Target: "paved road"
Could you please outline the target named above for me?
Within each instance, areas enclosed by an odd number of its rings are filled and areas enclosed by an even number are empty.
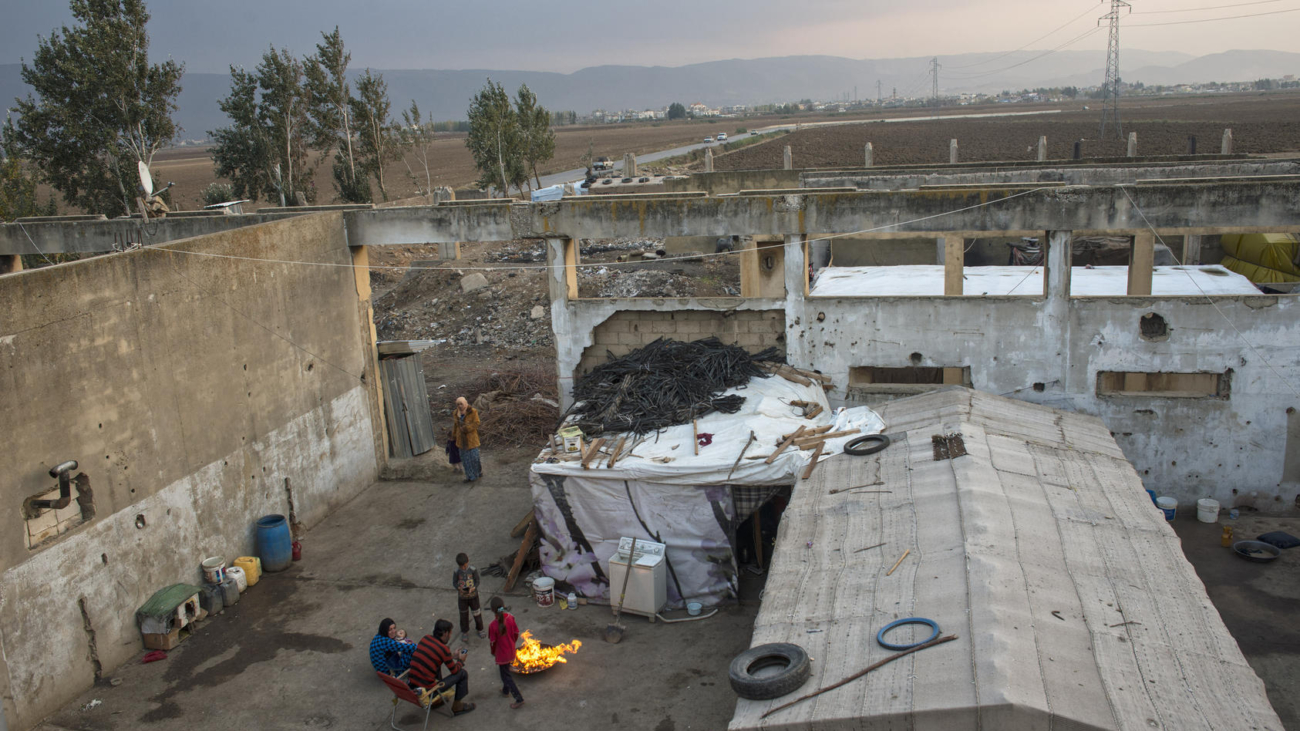
[[[856,124],[894,123],[923,121],[938,119],[969,119],[1054,114],[1063,111],[1059,109],[1025,112],[985,113],[903,117],[865,120],[851,120],[775,125],[751,130],[760,134],[807,128]],[[691,151],[708,147],[715,147],[725,143],[705,143],[701,142],[637,156],[638,163],[647,163],[686,154]],[[579,168],[540,177],[542,187],[581,181],[585,175],[585,169]],[[621,171],[623,166],[622,160],[617,160],[614,166],[614,170]],[[742,139],[742,135],[732,139]]]

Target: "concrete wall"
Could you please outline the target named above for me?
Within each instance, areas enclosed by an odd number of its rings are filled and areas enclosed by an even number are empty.
[[[745,190],[787,189],[800,187],[800,170],[774,170],[723,171],[692,174],[683,178],[663,181],[663,191],[672,192],[705,191],[712,195],[736,193]]]
[[[383,458],[367,288],[359,293],[340,213],[324,213],[180,241],[169,248],[249,257],[334,263],[337,267],[267,264],[143,250],[18,273],[0,279],[0,422],[7,439],[0,456],[0,620],[0,698],[10,729],[26,729],[95,682],[97,665],[105,676],[142,650],[133,612],[155,591],[174,582],[199,583],[203,557],[252,554],[254,521],[262,515],[288,512],[288,483],[298,521],[309,527],[376,479]],[[74,458],[91,480],[97,517],[33,551],[25,544],[21,502],[54,482],[45,473],[54,464]]]
[[[577,375],[584,374],[607,359],[607,353],[622,356],[660,338],[688,341],[715,336],[725,343],[738,345],[753,353],[771,347],[783,348],[785,339],[784,310],[704,310],[650,311],[624,310],[614,314],[593,329],[593,343],[584,350],[576,370]]]

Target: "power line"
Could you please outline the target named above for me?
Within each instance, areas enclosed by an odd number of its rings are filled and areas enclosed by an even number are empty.
[[[1059,51],[1084,39],[1098,32],[1100,28],[1094,27],[1075,37],[1049,50],[1025,60],[1018,62],[1013,65],[990,71],[967,75],[955,75],[959,78],[963,80],[975,79],[996,74],[1016,68],[1033,62]]]
[[[1281,2],[1283,0],[1256,0],[1252,2],[1237,3],[1233,4],[1180,9],[1145,11],[1131,11],[1133,15],[1144,14],[1163,14],[1189,12],[1194,12],[1219,9],[1266,4]]]
[[[1258,13],[1202,19],[1181,21],[1175,21],[1156,23],[1146,23],[1126,26],[1130,28],[1138,28],[1213,22],[1227,20],[1268,16],[1295,12],[1300,11],[1300,8],[1291,8],[1291,9]]]
[[[950,67],[951,70],[957,70],[969,68],[993,62],[1027,49],[1030,46],[1053,35],[1090,14],[1098,7],[1104,4],[1104,2],[1099,2],[1074,18],[1049,32],[1027,43],[1019,48],[992,58],[961,66]],[[1282,0],[1265,0],[1268,2],[1279,2]]]
[[[1098,23],[1109,20],[1109,37],[1107,55],[1107,61],[1103,91],[1102,115],[1099,135],[1099,139],[1104,139],[1108,121],[1113,121],[1115,131],[1118,138],[1123,139],[1118,103],[1119,97],[1119,35],[1120,19],[1126,10],[1131,10],[1131,5],[1123,0],[1111,0],[1110,11],[1099,19]]]

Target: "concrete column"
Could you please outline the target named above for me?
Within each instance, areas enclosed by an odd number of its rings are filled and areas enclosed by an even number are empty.
[[[957,139],[951,139],[949,150],[950,164],[954,164],[958,163],[958,143]]]
[[[808,282],[806,246],[806,237],[801,234],[784,235],[784,260],[786,311],[786,341],[787,361],[797,366],[809,364],[807,340],[804,336],[804,329],[811,325],[804,313],[804,305],[808,290]]]
[[[870,141],[865,144],[864,155],[864,167],[872,167],[874,163],[873,145]]]
[[[830,265],[831,259],[831,241],[827,239],[813,239],[809,245],[809,261],[814,272],[826,267]]]
[[[705,172],[714,172],[714,162],[712,150],[711,148],[706,148],[704,161],[705,167]]]
[[[942,236],[935,239],[936,247],[936,263],[940,265],[946,265],[946,249],[945,240]]]
[[[18,272],[23,270],[22,260],[20,255],[0,255],[0,275]]]
[[[1137,134],[1135,131],[1129,133],[1127,147],[1127,157],[1137,157]]]
[[[576,266],[579,252],[577,240],[564,238],[547,238],[546,243],[547,278],[550,297],[551,324],[556,346],[557,382],[561,409],[567,409],[572,403],[572,379],[574,370],[579,362],[585,345],[584,339],[574,337],[574,314],[569,301],[577,297],[577,277]]]
[[[1064,374],[1060,387],[1068,393],[1071,387],[1070,355],[1071,331],[1070,308],[1072,261],[1072,231],[1049,231],[1046,236],[1047,246],[1045,254],[1046,269],[1045,278],[1045,306],[1046,326],[1054,334],[1057,345],[1056,357],[1061,361],[1060,373]]]
[[[1186,265],[1195,265],[1200,263],[1202,240],[1202,235],[1184,235],[1183,249],[1180,263]]]
[[[638,176],[636,157],[634,153],[625,153],[623,171],[624,176]]]
[[[784,169],[789,170],[793,169],[792,158],[792,152],[791,147],[787,145],[784,149]]]
[[[943,261],[945,269],[944,290],[944,296],[959,296],[963,294],[964,274],[964,254],[965,238],[959,233],[946,233],[941,240],[944,246],[945,254]],[[945,383],[949,382],[945,375]]]
[[[1040,136],[1038,143],[1037,154],[1037,160],[1040,162],[1047,160],[1047,136]]]
[[[1152,289],[1153,263],[1154,257],[1154,236],[1149,230],[1136,235],[1130,249],[1130,260],[1128,268],[1128,280],[1127,295],[1150,296]]]
[[[1233,137],[1231,128],[1225,128],[1222,138],[1221,149],[1221,154],[1226,155],[1232,154],[1233,150]]]
[[[375,456],[380,465],[386,464],[389,454],[389,437],[385,412],[385,402],[376,343],[378,339],[373,307],[368,251],[366,246],[350,247],[355,286],[361,318],[361,339],[366,356],[364,374],[370,387],[367,395],[371,402],[372,426]]]

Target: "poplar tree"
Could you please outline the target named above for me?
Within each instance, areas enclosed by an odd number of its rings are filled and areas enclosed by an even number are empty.
[[[142,0],[71,0],[70,7],[75,22],[41,38],[31,64],[22,63],[21,78],[36,92],[16,101],[17,122],[5,129],[5,146],[30,161],[40,175],[72,205],[91,213],[111,215],[130,214],[140,189],[137,162],[151,163],[157,151],[174,139],[179,131],[171,116],[175,109],[184,67],[170,60],[160,64],[149,63],[148,13]]]
[[[511,185],[520,186],[527,181],[528,175],[520,154],[521,133],[516,113],[509,97],[499,83],[494,83],[489,78],[483,88],[473,97],[468,112],[469,128],[466,144],[480,173],[478,184],[481,189],[495,188],[504,195],[508,195]]]
[[[332,34],[322,33],[323,42],[316,46],[316,53],[304,59],[304,67],[310,124],[308,135],[312,147],[321,152],[322,158],[326,158],[334,151],[333,174],[335,188],[340,198],[347,202],[369,202],[372,196],[364,174],[359,175],[353,145],[354,122],[352,108],[353,99],[347,77],[350,55],[346,51],[337,25]]]
[[[388,96],[386,83],[381,75],[374,74],[368,69],[356,81],[357,95],[351,102],[352,114],[357,123],[358,137],[357,153],[363,169],[373,176],[384,200],[388,200],[384,169],[386,163],[400,158],[401,154],[398,130],[390,117],[391,104]]]
[[[522,85],[517,93],[516,104],[516,113],[520,130],[520,153],[523,163],[531,173],[539,189],[541,185],[536,165],[553,158],[555,150],[555,134],[551,127],[551,114],[537,102],[537,97],[526,85]]]

